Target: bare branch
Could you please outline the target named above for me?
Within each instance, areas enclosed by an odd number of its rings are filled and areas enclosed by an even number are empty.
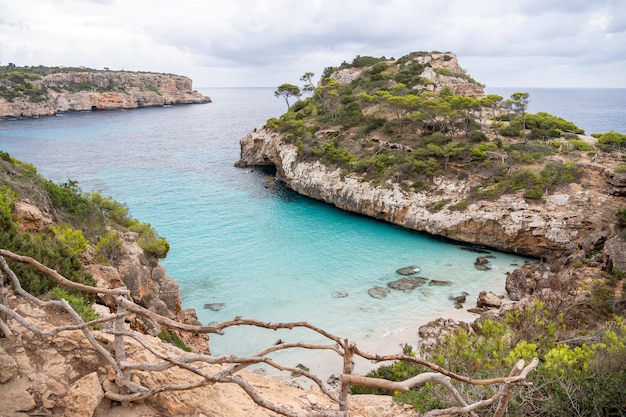
[[[298,322],[276,323],[263,322],[261,321],[250,319],[246,319],[239,317],[237,317],[232,320],[220,323],[214,326],[216,328],[221,330],[229,327],[246,325],[251,326],[260,327],[273,330],[284,329],[292,330],[299,327],[307,328],[322,335],[327,338],[336,342],[337,344],[342,345],[342,339],[311,324],[304,321]]]
[[[145,316],[155,322],[164,325],[168,327],[190,332],[202,334],[211,333],[223,334],[219,328],[214,326],[197,326],[181,323],[155,313],[145,308],[138,305],[122,296],[115,298],[118,305],[134,313]]]
[[[110,289],[98,288],[74,282],[60,275],[57,271],[47,267],[31,257],[18,255],[10,251],[4,249],[0,249],[0,256],[8,258],[14,261],[27,264],[49,276],[63,286],[66,287],[89,293],[96,293],[110,295],[123,295],[130,296],[130,291],[124,288]]]

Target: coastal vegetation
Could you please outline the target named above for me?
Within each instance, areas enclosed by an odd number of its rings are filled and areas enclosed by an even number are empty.
[[[131,217],[125,205],[96,193],[86,193],[79,188],[77,182],[72,180],[59,184],[41,177],[34,166],[15,159],[5,152],[0,151],[0,210],[0,247],[35,259],[56,269],[61,275],[74,282],[87,285],[94,285],[95,281],[90,273],[86,272],[83,259],[89,246],[93,246],[96,257],[104,263],[113,264],[123,255],[119,236],[127,230],[139,233],[138,242],[148,257],[156,259],[166,257],[170,245],[151,226]],[[82,304],[80,310],[86,313],[93,302],[92,295],[63,290],[51,279],[40,271],[17,264],[14,268],[24,289],[36,296],[60,297],[71,301],[73,305]],[[25,233],[13,215],[16,203],[24,200],[45,207],[57,221],[35,232]]]
[[[78,68],[74,67],[47,67],[43,66],[31,67],[23,67],[9,64],[4,66],[0,66],[0,97],[10,102],[17,98],[25,98],[28,102],[37,103],[47,98],[49,94],[48,89],[49,88],[57,92],[66,91],[70,92],[89,91],[96,91],[100,92],[113,91],[124,91],[112,81],[103,86],[92,82],[80,81],[61,86],[54,85],[46,86],[33,82],[40,81],[45,75],[74,72],[99,72],[98,70],[82,67]]]
[[[530,98],[528,93],[516,92],[507,99],[497,95],[480,96],[466,95],[463,89],[456,93],[450,80],[472,79],[463,73],[453,73],[447,68],[435,68],[432,78],[425,78],[427,65],[420,62],[420,53],[413,53],[397,60],[359,56],[350,64],[327,68],[321,81],[309,96],[296,102],[282,116],[268,120],[266,126],[281,134],[283,140],[297,146],[299,160],[318,160],[328,166],[340,168],[345,174],[359,174],[362,179],[383,186],[390,181],[412,191],[429,190],[437,176],[485,178],[475,185],[475,198],[491,199],[505,193],[522,192],[527,199],[540,200],[563,184],[580,181],[581,171],[576,160],[561,161],[559,155],[581,152],[590,157],[625,146],[620,134],[612,133],[597,135],[598,141],[585,135],[583,130],[571,122],[544,112],[531,114],[527,111]],[[282,85],[275,94],[286,98],[302,96],[299,87]],[[342,71],[354,74],[349,82],[339,82],[337,74]]]

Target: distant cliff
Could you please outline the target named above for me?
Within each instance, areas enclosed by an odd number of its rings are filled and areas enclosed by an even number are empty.
[[[211,99],[192,89],[192,80],[181,75],[120,71],[106,71],[36,67],[5,67],[0,67],[0,118],[12,118],[46,116],[54,115],[60,112],[123,109],[129,109],[177,104],[194,104],[209,103]]]

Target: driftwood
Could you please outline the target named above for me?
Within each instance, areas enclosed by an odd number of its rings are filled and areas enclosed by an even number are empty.
[[[503,417],[512,395],[512,386],[528,384],[525,377],[538,366],[538,360],[534,358],[527,366],[521,359],[506,377],[486,379],[474,379],[453,373],[423,359],[402,354],[380,356],[361,351],[349,340],[340,338],[306,322],[271,323],[237,317],[232,320],[209,326],[194,326],[178,322],[152,312],[134,303],[130,298],[130,292],[125,288],[108,289],[92,287],[72,282],[32,258],[18,255],[0,248],[0,277],[2,281],[0,296],[0,331],[6,338],[12,334],[6,320],[13,320],[43,339],[64,331],[80,330],[99,355],[109,364],[115,375],[115,382],[118,388],[115,392],[105,390],[105,397],[126,404],[147,399],[161,392],[186,390],[218,383],[236,384],[258,405],[281,415],[291,417],[347,417],[349,412],[350,386],[355,385],[399,391],[418,389],[426,383],[436,383],[445,387],[457,405],[451,408],[431,410],[424,416],[436,416],[448,414],[462,414],[476,416],[475,410],[497,403],[494,416]],[[321,335],[328,340],[329,344],[310,344],[303,342],[277,344],[263,349],[251,356],[245,357],[230,355],[213,356],[208,354],[180,352],[177,356],[161,353],[145,340],[144,335],[124,328],[124,318],[131,313],[144,317],[167,328],[185,332],[222,334],[224,329],[236,326],[258,327],[270,330],[305,328]],[[321,391],[335,406],[334,410],[312,411],[302,415],[292,409],[272,402],[263,397],[239,372],[249,366],[261,363],[280,371],[298,373],[318,386]],[[115,296],[117,313],[89,322],[84,322],[65,300],[57,301],[42,301],[23,290],[17,277],[4,258],[27,264],[49,276],[62,286],[90,293]],[[339,386],[331,388],[317,376],[305,370],[279,364],[266,355],[273,352],[294,348],[310,350],[329,350],[343,357],[343,366],[338,376]],[[5,280],[2,271],[6,274],[16,293],[41,307],[61,308],[72,317],[73,323],[55,327],[51,330],[44,331],[7,306]],[[376,362],[399,361],[412,361],[432,370],[400,382],[361,376],[353,374],[354,360],[357,356]],[[149,388],[132,381],[133,371],[161,372],[171,368],[180,368],[193,373],[197,379],[184,384],[164,384]],[[473,385],[501,385],[492,397],[471,403],[467,402],[451,382],[453,380]],[[115,340],[113,353],[100,344],[92,332],[93,325],[112,322],[112,329],[103,331],[114,335]],[[125,354],[130,338],[157,358],[149,362],[128,361]],[[224,365],[219,372],[211,373],[200,367],[202,363]]]

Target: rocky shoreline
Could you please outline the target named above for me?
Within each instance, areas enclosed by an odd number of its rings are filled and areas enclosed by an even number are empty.
[[[87,72],[62,72],[46,75],[39,80],[31,81],[32,86],[43,90],[45,94],[44,98],[33,101],[25,97],[16,97],[10,100],[0,97],[0,120],[52,116],[65,112],[95,111],[100,110],[131,109],[146,107],[159,107],[169,105],[210,103],[211,99],[192,89],[192,80],[187,77],[169,74],[145,73],[118,71]],[[0,79],[0,86],[9,89],[15,84],[8,80]]]

